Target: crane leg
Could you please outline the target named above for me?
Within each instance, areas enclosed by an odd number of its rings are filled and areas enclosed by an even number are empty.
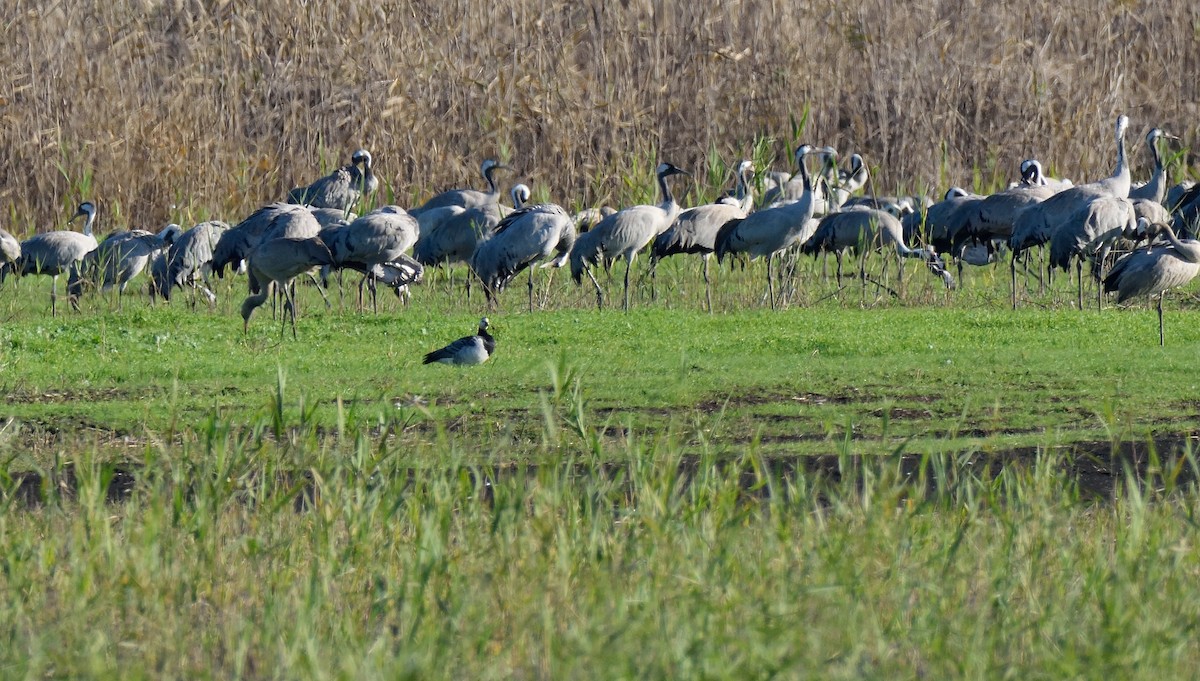
[[[357,293],[357,301],[358,313],[361,315],[364,311],[364,288],[368,277],[365,274],[364,277],[360,280]]]
[[[841,250],[837,250],[835,253],[836,263],[836,274],[837,284],[840,289],[841,283],[843,272],[843,254]]]
[[[772,262],[775,254],[767,254],[767,292],[770,303],[771,309],[775,310],[775,300],[773,287]]]
[[[288,307],[292,330],[293,332],[293,339],[297,340],[296,317],[295,294],[295,287],[294,283],[285,288],[285,294],[288,298]]]
[[[1079,305],[1079,312],[1084,312],[1084,258],[1080,257],[1075,259],[1075,274],[1079,279],[1079,293],[1075,295],[1075,305]]]
[[[651,293],[651,298],[652,302],[657,302],[657,289],[656,282],[657,260],[652,259],[650,263]]]
[[[1165,337],[1163,315],[1163,300],[1165,297],[1165,291],[1158,296],[1157,310],[1160,335],[1160,347],[1165,346]]]
[[[626,259],[627,265],[624,278],[624,311],[628,312],[630,299],[629,285],[630,273],[632,262],[632,257],[627,257]]]
[[[603,306],[603,292],[601,287],[592,272],[590,267],[585,268],[585,269],[596,290],[596,297],[598,310],[602,310]]]
[[[705,287],[706,306],[709,313],[713,312],[711,293],[711,284],[709,270],[710,255],[707,254],[702,255],[703,261],[703,279],[705,283]]]
[[[327,311],[332,309],[330,301],[326,294],[325,290],[315,276],[310,272],[308,276],[319,292],[326,306]],[[294,289],[293,287],[292,298],[294,302]]]
[[[544,289],[544,293],[539,301],[539,308],[543,310],[548,303],[551,293],[552,284],[556,268],[550,268],[548,274],[547,283]]]
[[[58,276],[54,275],[52,278],[52,292],[51,296],[52,312],[52,317],[56,317],[57,286],[57,282]]]
[[[1019,256],[1018,252],[1014,250],[1011,254],[1010,266],[1011,280],[1011,306],[1014,311],[1016,308],[1016,270],[1017,260]]]
[[[531,266],[527,268],[528,270],[528,282],[527,286],[528,290],[528,308],[530,313],[533,313],[534,301],[534,286],[533,275],[534,267]]]

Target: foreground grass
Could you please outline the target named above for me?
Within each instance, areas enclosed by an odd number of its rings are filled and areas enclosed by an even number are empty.
[[[1200,663],[1196,525],[1195,378],[1189,369],[1200,338],[1189,299],[1169,315],[1171,345],[1158,349],[1152,313],[1115,310],[1079,313],[1049,299],[1006,311],[982,285],[929,307],[934,290],[915,287],[904,301],[814,290],[785,312],[762,310],[752,281],[721,289],[718,314],[703,313],[667,270],[659,274],[664,298],[627,314],[587,309],[589,293],[565,286],[548,311],[495,313],[500,349],[492,362],[470,370],[419,365],[422,353],[473,329],[479,311],[430,281],[408,309],[388,305],[379,317],[326,310],[306,291],[300,341],[283,340],[265,313],[244,337],[229,293],[215,313],[129,301],[121,313],[90,297],[82,313],[48,319],[41,286],[6,287],[0,336],[0,458],[0,676],[16,678],[412,678],[917,677],[1168,678],[1186,675]],[[1086,461],[1107,486],[1084,485],[1072,461]]]
[[[732,459],[705,454],[687,463],[681,448],[662,439],[637,439],[612,447],[593,434],[586,448],[546,445],[558,464],[512,469],[478,466],[446,444],[415,453],[359,430],[331,449],[313,433],[274,445],[265,420],[249,435],[232,435],[228,424],[209,423],[197,445],[143,448],[131,498],[117,504],[104,501],[116,471],[93,452],[77,456],[72,486],[45,485],[30,498],[5,481],[0,531],[0,669],[7,678],[752,678],[1179,678],[1200,665],[1197,489],[1176,484],[1197,471],[1194,457],[1163,460],[1148,486],[1129,476],[1112,503],[1084,502],[1074,482],[1046,458],[1008,466],[996,475],[953,456],[928,456],[906,476],[895,456],[843,461],[841,471],[779,471],[754,448]],[[553,409],[553,421],[570,428],[576,409]]]

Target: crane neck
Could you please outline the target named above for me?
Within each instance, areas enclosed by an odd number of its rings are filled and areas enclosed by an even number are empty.
[[[498,196],[499,192],[494,177],[494,173],[496,169],[496,166],[489,166],[484,172],[484,176],[489,186],[489,194]]]
[[[1170,225],[1164,224],[1161,227],[1161,231],[1183,259],[1192,263],[1200,263],[1200,242],[1190,239],[1185,242],[1178,239]]]
[[[748,214],[753,206],[753,191],[746,177],[745,173],[739,173],[738,180],[738,190],[739,208],[743,214]]]
[[[1124,136],[1124,129],[1119,129],[1116,137],[1117,145],[1117,164],[1112,178],[1125,187],[1125,192],[1114,192],[1119,196],[1128,196],[1128,191],[1130,179],[1130,171],[1127,160]]]
[[[660,191],[663,197],[663,201],[660,207],[667,213],[673,215],[678,213],[679,207],[674,198],[669,185],[666,181],[666,174],[658,174],[657,179]]]

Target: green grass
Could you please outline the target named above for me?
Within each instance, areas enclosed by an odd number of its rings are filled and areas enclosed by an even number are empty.
[[[0,309],[0,418],[0,610],[0,677],[180,678],[898,678],[1167,678],[1187,675],[1200,662],[1197,540],[1196,379],[1189,369],[1200,341],[1190,297],[1168,303],[1169,346],[1159,349],[1153,313],[1145,310],[1072,311],[1065,283],[1008,311],[988,269],[975,272],[973,285],[950,299],[912,271],[904,300],[826,287],[808,264],[796,302],[780,312],[759,305],[761,266],[723,276],[715,315],[701,311],[694,262],[660,270],[658,303],[639,290],[634,311],[593,310],[589,291],[559,279],[550,309],[526,314],[518,287],[492,315],[500,348],[491,362],[472,368],[420,365],[423,353],[472,330],[481,312],[435,275],[406,308],[390,298],[376,316],[324,309],[314,291],[302,291],[299,342],[283,337],[265,307],[243,336],[234,290],[212,311],[129,299],[120,313],[105,298],[85,298],[83,312],[47,318],[44,279],[6,286]]]

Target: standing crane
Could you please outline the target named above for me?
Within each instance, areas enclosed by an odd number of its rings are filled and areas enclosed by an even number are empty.
[[[683,211],[668,229],[656,237],[651,248],[651,266],[652,280],[659,261],[674,254],[700,254],[703,261],[703,272],[707,309],[712,312],[711,285],[709,273],[709,259],[715,248],[715,241],[720,228],[730,220],[745,218],[753,204],[754,197],[749,183],[754,171],[752,162],[744,161],[738,166],[737,191],[740,198],[734,202],[724,198],[717,203],[699,206]]]
[[[371,154],[365,149],[359,149],[353,153],[350,164],[337,169],[307,186],[294,188],[288,193],[288,203],[306,205],[316,208],[328,208],[346,213],[353,209],[363,196],[373,193],[379,187],[379,181],[373,173]]]
[[[1113,173],[1110,177],[1087,184],[1070,187],[1021,211],[1014,219],[1012,235],[1008,241],[1012,254],[1011,268],[1012,290],[1012,307],[1016,308],[1016,259],[1019,254],[1032,247],[1042,245],[1049,241],[1053,231],[1073,218],[1083,216],[1082,207],[1094,198],[1111,196],[1119,198],[1127,198],[1131,187],[1130,172],[1127,160],[1124,139],[1129,123],[1129,117],[1122,115],[1117,118],[1116,129],[1117,163]]]
[[[565,264],[576,239],[575,222],[565,209],[555,204],[539,204],[514,211],[500,221],[491,237],[479,245],[471,259],[472,270],[480,279],[490,305],[522,270],[528,269],[528,287],[529,310],[533,310],[534,292],[533,271],[535,265],[556,253],[557,257],[541,266],[557,268]]]
[[[289,203],[275,202],[262,207],[230,229],[223,231],[213,251],[211,265],[212,271],[219,277],[223,277],[225,267],[230,266],[235,270],[239,270],[247,256],[262,240],[264,235],[280,214],[297,212],[302,208]],[[305,209],[317,220],[318,229],[343,224],[347,221],[355,219],[355,214],[327,208],[309,208]]]
[[[166,253],[154,262],[151,269],[151,296],[159,295],[169,302],[173,288],[189,285],[194,289],[197,285],[197,276],[203,282],[200,286],[210,304],[215,303],[216,296],[211,289],[208,279],[214,250],[221,236],[230,227],[222,221],[207,221],[199,224],[184,232],[174,239]]]
[[[933,273],[941,277],[947,288],[954,289],[954,280],[944,268],[935,251],[930,248],[910,248],[905,242],[901,221],[888,211],[862,206],[857,206],[824,216],[813,236],[801,246],[802,253],[813,255],[820,251],[834,252],[837,260],[837,275],[839,286],[842,274],[842,253],[849,249],[859,257],[860,263],[859,275],[865,292],[865,254],[867,250],[891,245],[895,249],[901,280],[903,276],[903,258],[919,258],[927,264]]]
[[[433,267],[443,264],[469,263],[477,248],[490,237],[503,217],[504,212],[498,202],[494,200],[489,203],[484,203],[465,208],[459,205],[448,205],[425,210],[418,215],[419,236],[413,248],[413,257],[425,267]],[[519,209],[529,197],[528,187],[518,183],[510,193],[514,209]],[[466,279],[467,296],[470,297],[471,281],[469,273]]]
[[[53,317],[57,315],[57,278],[65,272],[69,274],[69,278],[79,278],[79,264],[87,254],[97,248],[97,242],[93,234],[96,208],[92,202],[83,202],[67,224],[82,216],[85,220],[82,233],[69,230],[61,230],[42,233],[30,238],[20,244],[21,257],[6,266],[21,276],[29,274],[45,274],[52,276],[51,308]],[[78,310],[78,300],[73,296],[68,296],[72,307]]]
[[[1104,261],[1112,243],[1134,228],[1137,222],[1133,204],[1129,199],[1114,197],[1098,197],[1080,206],[1079,212],[1054,231],[1050,240],[1050,267],[1068,271],[1072,259],[1076,265],[1078,283],[1077,304],[1079,309],[1083,310],[1083,260],[1091,260],[1099,278],[1103,278]],[[1097,302],[1099,307],[1101,297],[1098,293]]]
[[[244,333],[248,333],[248,322],[254,310],[265,302],[272,288],[278,289],[286,300],[285,311],[289,313],[294,340],[297,336],[296,327],[295,298],[293,281],[295,277],[311,270],[315,267],[330,266],[334,263],[330,251],[318,237],[304,238],[283,237],[267,240],[259,244],[251,253],[249,259],[249,269],[251,279],[260,283],[258,293],[252,293],[243,301],[241,312],[244,322]],[[284,331],[281,324],[280,335]]]
[[[376,297],[376,283],[381,280],[391,284],[398,297],[407,291],[407,285],[419,279],[423,271],[421,265],[404,254],[417,242],[419,228],[416,220],[399,206],[389,205],[362,216],[347,224],[326,228],[319,235],[331,252],[334,267],[352,269],[365,275],[359,284],[358,303],[360,314],[364,306],[364,285],[371,291],[373,311],[377,312]]]
[[[1163,317],[1163,300],[1170,289],[1177,288],[1187,284],[1200,273],[1200,242],[1192,239],[1179,240],[1169,225],[1161,224],[1152,227],[1161,235],[1165,235],[1170,245],[1153,245],[1133,251],[1117,262],[1103,281],[1105,292],[1117,291],[1119,304],[1131,299],[1146,296],[1156,296],[1160,336],[1160,346],[1165,345],[1165,337]],[[1143,219],[1137,225],[1139,232],[1151,226]]]
[[[767,292],[772,308],[776,305],[772,277],[772,261],[775,254],[796,243],[801,243],[811,237],[813,227],[809,223],[813,215],[813,199],[812,180],[806,165],[808,156],[815,151],[811,145],[805,144],[796,149],[802,183],[805,189],[800,199],[794,203],[758,211],[742,219],[733,219],[723,225],[716,236],[713,249],[720,263],[726,254],[746,253],[752,257],[764,256],[767,261]],[[831,155],[835,153],[829,146],[816,151]]]
[[[590,230],[577,238],[570,252],[570,258],[572,277],[577,284],[581,283],[582,275],[586,272],[596,288],[598,308],[603,307],[603,292],[591,271],[592,266],[621,257],[626,261],[624,281],[624,311],[629,309],[629,282],[632,263],[639,251],[670,226],[682,209],[672,195],[666,178],[678,174],[691,174],[668,162],[663,162],[656,168],[656,177],[663,202],[658,205],[637,205],[623,209],[603,219]]]
[[[152,259],[170,246],[176,237],[183,233],[179,225],[172,223],[156,234],[150,231],[137,229],[117,232],[110,235],[82,259],[79,270],[81,276],[73,278],[69,285],[69,294],[76,299],[82,294],[85,281],[94,286],[99,285],[104,293],[116,286],[117,290],[118,309],[121,309],[123,294],[130,280],[141,272]]]

